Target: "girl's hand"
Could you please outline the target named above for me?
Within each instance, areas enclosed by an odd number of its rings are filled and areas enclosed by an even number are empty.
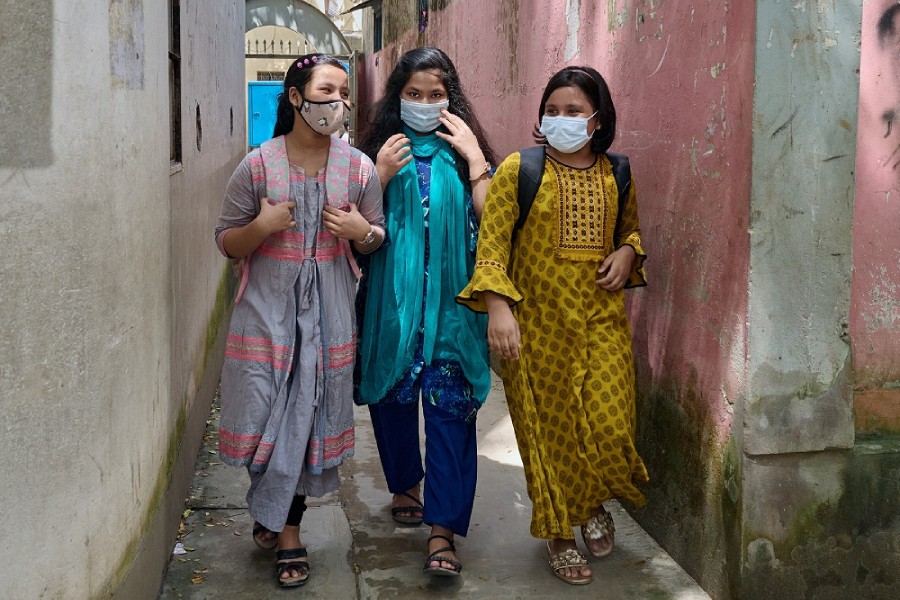
[[[612,253],[603,260],[597,272],[599,277],[596,283],[602,288],[609,291],[616,291],[622,289],[627,281],[636,255],[634,248],[629,245],[625,245]]]
[[[323,212],[323,224],[328,231],[337,237],[354,241],[361,241],[367,236],[371,229],[371,225],[359,212],[356,204],[350,203],[347,209],[343,210],[330,205],[325,206]]]
[[[485,299],[488,306],[488,324],[487,333],[489,348],[496,354],[505,360],[517,360],[519,356],[519,349],[521,342],[519,326],[506,299],[490,292],[485,292]]]
[[[260,211],[255,220],[263,232],[266,236],[296,227],[296,222],[293,216],[293,209],[297,204],[292,201],[278,203],[274,203],[263,197],[260,202]]]
[[[464,120],[444,109],[440,120],[448,132],[435,131],[437,136],[446,141],[466,160],[470,167],[470,171],[480,173],[483,169],[486,162],[476,137]]]
[[[376,157],[376,169],[383,187],[408,163],[412,160],[413,157],[410,146],[410,140],[401,132],[390,137],[385,143],[379,151]]]

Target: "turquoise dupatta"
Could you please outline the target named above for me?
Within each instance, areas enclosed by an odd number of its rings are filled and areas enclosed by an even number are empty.
[[[411,141],[414,157],[432,157],[429,205],[429,249],[428,284],[425,290],[425,225],[415,161],[410,161],[391,180],[384,192],[384,207],[389,244],[371,255],[367,278],[368,284],[359,343],[360,378],[358,400],[362,404],[378,403],[412,367],[419,332],[423,334],[423,353],[426,366],[436,359],[454,360],[459,363],[465,376],[472,385],[474,396],[482,405],[491,387],[486,338],[486,316],[474,312],[456,302],[455,297],[468,283],[474,270],[474,258],[469,251],[466,209],[466,191],[456,170],[455,154],[449,144],[433,134],[421,136],[404,127],[404,132]]]

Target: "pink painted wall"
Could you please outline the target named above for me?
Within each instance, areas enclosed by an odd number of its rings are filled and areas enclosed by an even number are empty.
[[[632,319],[641,380],[696,400],[702,413],[715,424],[720,442],[730,433],[733,403],[744,387],[749,249],[748,237],[754,18],[753,3],[708,3],[696,11],[677,8],[675,3],[622,0],[615,2],[573,2],[456,0],[445,10],[432,13],[430,25],[421,39],[414,30],[366,60],[361,105],[376,98],[398,55],[417,45],[439,46],[451,56],[495,148],[502,156],[529,144],[542,90],[551,74],[567,64],[586,64],[597,68],[609,82],[618,111],[618,138],[612,149],[630,155],[638,191],[644,239],[649,255],[650,287],[631,293]],[[580,6],[579,15],[566,15],[566,4]]]
[[[858,139],[853,234],[853,268],[850,329],[858,393],[856,399],[857,427],[865,430],[874,423],[867,423],[872,416],[900,421],[900,389],[878,390],[900,380],[900,336],[896,333],[900,325],[900,7],[895,0],[873,0],[863,4]],[[895,114],[893,121],[885,115]]]

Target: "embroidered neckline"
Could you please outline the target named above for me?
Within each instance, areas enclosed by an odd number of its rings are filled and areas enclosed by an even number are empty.
[[[565,165],[552,159],[549,164],[556,178],[558,203],[557,210],[557,235],[555,253],[557,257],[580,261],[601,261],[606,246],[609,206],[606,187],[604,180],[605,172],[603,162],[598,160],[589,168],[581,169]]]

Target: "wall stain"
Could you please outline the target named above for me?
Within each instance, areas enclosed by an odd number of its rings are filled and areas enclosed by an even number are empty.
[[[110,0],[108,21],[110,68],[113,84],[129,90],[144,90],[144,29],[143,0]]]
[[[788,127],[792,122],[797,115],[800,108],[795,108],[791,116],[779,127],[772,133],[770,137],[774,139],[774,138]]]

